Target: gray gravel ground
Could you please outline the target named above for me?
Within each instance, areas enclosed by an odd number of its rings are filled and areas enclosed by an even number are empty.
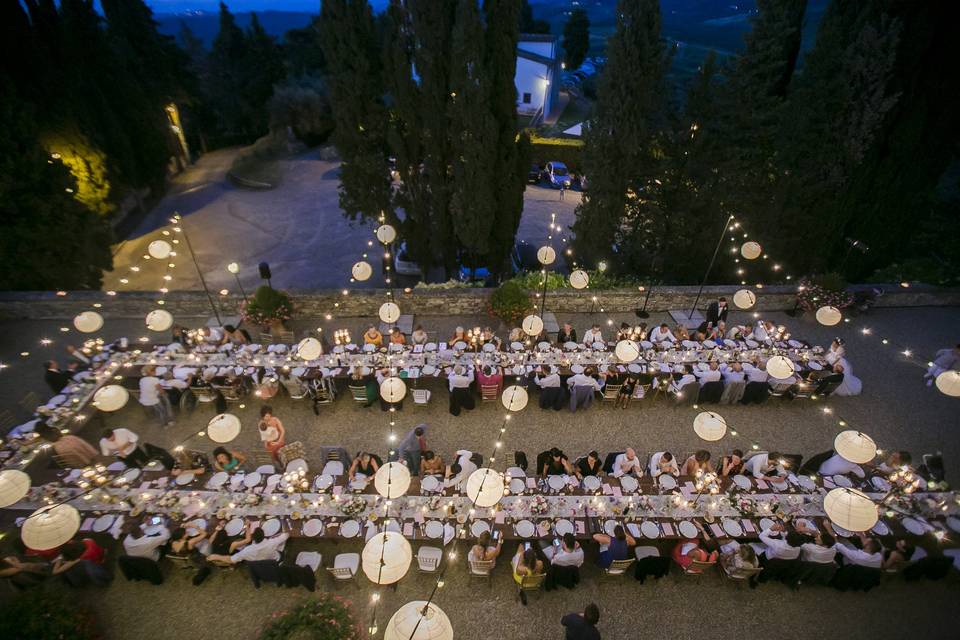
[[[502,560],[492,587],[468,580],[461,554],[437,600],[452,619],[458,638],[560,638],[559,616],[595,600],[602,608],[601,631],[606,639],[661,635],[684,638],[708,634],[727,636],[808,628],[832,638],[957,637],[946,607],[956,602],[957,582],[904,585],[898,579],[868,594],[843,594],[817,587],[796,592],[770,585],[752,591],[723,583],[717,575],[693,579],[674,574],[655,583],[608,580],[589,568],[579,590],[546,594],[525,608],[515,601],[506,558]],[[709,448],[716,454],[757,441],[761,447],[809,455],[830,448],[839,416],[873,436],[883,449],[906,448],[915,454],[942,449],[948,469],[948,480],[957,483],[956,461],[960,459],[958,402],[922,385],[922,364],[936,349],[958,342],[959,308],[875,309],[869,316],[832,330],[815,324],[810,318],[794,319],[770,313],[772,320],[786,322],[795,334],[825,345],[834,334],[847,338],[847,354],[864,385],[863,396],[820,401],[770,402],[760,407],[718,407],[719,412],[741,433]],[[174,570],[162,588],[117,581],[108,589],[75,594],[96,611],[108,638],[230,637],[253,638],[269,613],[290,606],[307,594],[268,587],[255,591],[241,572],[220,572],[199,588],[192,588],[184,572]],[[623,411],[604,405],[578,414],[542,412],[533,403],[512,421],[506,440],[507,450],[524,450],[531,456],[555,444],[574,456],[596,447],[600,452],[631,445],[644,452],[663,446],[680,453],[701,447],[692,430],[693,409],[646,404]],[[282,399],[272,403],[287,429],[287,441],[302,440],[309,450],[321,445],[342,445],[349,449],[386,449],[387,415],[374,408],[364,410],[343,397],[315,418],[308,404]],[[28,389],[43,393],[41,361],[77,335],[58,333],[65,321],[0,322],[0,362],[12,364],[1,373],[0,407],[11,407]],[[486,404],[455,419],[446,412],[446,393],[439,388],[428,409],[407,404],[398,416],[398,430],[405,431],[421,421],[430,425],[429,446],[446,455],[459,447],[490,453],[503,411]],[[202,427],[213,411],[203,408],[165,431],[158,428],[134,405],[108,418],[109,425],[130,427],[155,444],[170,445]],[[432,584],[427,577],[410,573],[396,592],[384,592],[382,623],[402,602],[426,597]],[[234,408],[246,427],[234,445],[247,452],[260,447],[254,428],[258,404],[251,402],[242,410]],[[363,620],[368,617],[369,583],[337,588],[323,578],[322,589],[335,589],[351,600]],[[470,325],[483,319],[424,317],[416,320],[445,334],[456,324]],[[360,550],[348,543],[298,543],[291,551],[316,544],[328,564],[337,552]],[[139,335],[140,320],[114,320],[107,325],[112,332]],[[909,346],[916,355],[908,360],[880,338]],[[589,324],[588,316],[571,317],[580,332]],[[49,347],[38,346],[44,335],[57,341]],[[368,321],[355,318],[345,325],[358,328]],[[304,320],[294,325],[300,331],[316,325]],[[95,442],[97,433],[81,434]],[[870,327],[867,337],[858,329]]]

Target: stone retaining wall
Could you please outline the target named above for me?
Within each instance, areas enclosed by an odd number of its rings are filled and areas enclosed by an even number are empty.
[[[156,295],[149,292],[118,292],[114,297],[98,291],[77,291],[60,297],[54,292],[0,292],[0,319],[21,319],[70,318],[98,302],[112,318],[141,317],[156,307]],[[491,289],[414,290],[408,293],[395,289],[395,294],[403,312],[419,315],[477,315],[486,313]],[[384,290],[352,290],[345,298],[339,290],[291,291],[298,317],[320,317],[333,311],[335,302],[341,302],[336,316],[373,316],[385,297]],[[643,304],[643,292],[626,289],[599,291],[566,289],[548,292],[546,309],[560,313],[590,312],[601,307],[607,312],[631,311]],[[884,287],[885,293],[876,303],[881,307],[960,306],[960,290],[918,286],[907,288],[892,285]],[[691,308],[697,293],[697,286],[656,287],[649,296],[648,311]],[[207,316],[211,313],[208,299],[203,291],[170,292],[166,297],[166,307],[177,316]],[[769,286],[756,291],[758,310],[786,310],[794,308],[795,286]],[[699,307],[721,294],[731,299],[738,286],[705,286]],[[236,313],[237,297],[221,298],[214,293],[214,298],[224,315]]]

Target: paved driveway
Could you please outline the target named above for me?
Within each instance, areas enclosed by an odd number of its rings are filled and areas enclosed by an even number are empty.
[[[149,242],[160,237],[157,232],[176,211],[181,214],[201,271],[212,290],[236,289],[236,281],[224,268],[232,261],[241,264],[240,281],[248,292],[260,283],[256,265],[263,260],[271,265],[274,287],[303,289],[336,288],[348,285],[350,267],[369,248],[366,243],[373,238],[372,225],[348,221],[338,205],[338,163],[320,160],[317,151],[310,151],[286,161],[283,182],[276,190],[254,191],[237,188],[226,179],[226,172],[240,149],[228,149],[209,153],[174,181],[169,192],[130,237],[115,247],[115,269],[104,278],[104,288],[122,290],[157,290],[164,284],[165,263],[143,259]],[[557,222],[565,228],[572,224],[579,193],[569,191],[561,202],[558,191],[530,184],[525,195],[525,208],[518,236],[540,246],[548,236],[551,211],[557,213]],[[186,248],[180,243],[169,289],[199,289],[202,285]],[[383,284],[378,274],[368,282],[369,287]],[[563,243],[556,238],[554,246],[559,249]],[[372,262],[379,273],[379,262]]]

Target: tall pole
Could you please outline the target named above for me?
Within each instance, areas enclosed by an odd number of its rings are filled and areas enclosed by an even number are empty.
[[[240,281],[239,277],[237,273],[234,273],[235,278],[239,289],[242,295],[245,300],[247,299],[247,295]]]
[[[701,282],[698,292],[692,307],[688,315],[688,319],[692,318],[694,312],[701,296],[704,287],[714,264],[718,254],[729,224],[734,219],[734,215],[730,215],[725,222],[724,226],[719,238],[710,262]]]
[[[186,242],[203,288],[205,292],[212,310],[217,320],[218,324],[222,325],[222,321],[206,282],[199,265],[191,243],[185,227],[185,223],[181,220],[181,227],[184,238]]]

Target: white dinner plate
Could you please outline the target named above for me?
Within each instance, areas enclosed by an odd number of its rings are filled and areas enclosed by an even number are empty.
[[[570,368],[573,373],[576,374],[580,374],[584,372],[584,368],[582,365],[578,364],[573,364]]]
[[[852,481],[847,477],[839,474],[833,476],[831,478],[835,485],[839,487],[848,488],[852,487],[853,485]]]
[[[218,488],[227,482],[229,478],[229,474],[221,471],[214,474],[210,479],[206,485],[210,488]]]
[[[750,490],[752,487],[752,483],[750,479],[744,475],[738,474],[733,477],[733,482],[740,488],[744,490]]]
[[[293,472],[291,471],[301,470],[306,473],[308,470],[308,466],[305,460],[301,458],[299,458],[290,461],[287,465],[285,471],[288,473]]]
[[[524,519],[519,521],[515,524],[515,530],[518,536],[525,538],[529,538],[535,535],[536,531],[535,525],[529,520]]]
[[[955,532],[960,533],[960,518],[955,517],[951,516],[946,519],[946,523],[949,528]]]
[[[193,481],[195,476],[192,472],[185,472],[179,474],[176,478],[176,484],[182,486],[186,485]]]
[[[743,529],[738,521],[730,519],[723,519],[721,523],[722,527],[726,533],[732,537],[738,537],[743,535]]]
[[[609,519],[604,522],[603,528],[606,534],[611,537],[614,537],[615,533],[615,528],[619,523],[615,520]]]
[[[788,486],[788,482],[784,480],[771,480],[770,484],[775,490],[779,491],[783,491],[787,490]]]
[[[352,538],[358,535],[361,528],[360,523],[355,520],[347,520],[340,525],[340,536],[347,538]]]
[[[367,485],[369,479],[357,477],[349,483],[349,488],[354,491],[359,491],[364,489]]]
[[[600,488],[601,484],[601,480],[596,476],[587,476],[583,478],[583,485],[584,489],[590,491],[594,491]]]
[[[888,526],[882,520],[878,520],[878,521],[871,530],[878,535],[885,536],[890,534],[890,530]]]
[[[260,527],[263,532],[265,536],[270,537],[277,534],[281,528],[281,524],[279,520],[275,518],[272,518],[265,521]]]
[[[661,532],[659,527],[656,522],[650,521],[645,521],[641,524],[640,529],[644,536],[651,539],[659,538]]]
[[[799,476],[798,479],[800,486],[809,491],[816,490],[816,485],[815,481],[808,476]]]
[[[678,529],[681,535],[685,538],[691,538],[689,539],[697,538],[699,533],[696,527],[692,522],[688,521],[681,521],[678,525]]]
[[[432,475],[429,475],[424,477],[421,483],[421,488],[423,491],[432,492],[436,491],[440,485],[440,481],[437,477]]]
[[[114,522],[116,516],[110,515],[103,515],[96,519],[92,526],[93,532],[101,533],[110,529]]]
[[[123,473],[120,477],[126,481],[131,482],[135,480],[139,477],[141,473],[141,469],[137,468],[130,468],[123,472]]]
[[[717,343],[715,341],[708,339],[707,339],[703,341],[703,345],[708,348],[712,349],[717,347]]]
[[[808,361],[807,366],[812,370],[816,371],[820,371],[824,368],[823,367],[819,362],[813,361]]]
[[[620,478],[620,484],[623,492],[631,493],[637,490],[639,483],[635,477],[626,475]]]
[[[571,521],[567,520],[557,520],[555,527],[555,531],[557,536],[561,537],[568,533],[575,534],[575,526]]]
[[[577,350],[579,345],[577,343],[567,341],[569,342],[564,343],[564,349],[568,351],[575,351]]]
[[[329,474],[321,474],[316,477],[314,481],[314,485],[316,489],[321,491],[326,489],[332,486],[334,482],[334,477]]]
[[[509,486],[511,493],[515,494],[519,494],[523,493],[526,487],[524,478],[512,478],[510,481]]]
[[[799,348],[803,346],[803,344],[797,340],[791,339],[787,341],[789,345],[790,346],[794,348]]]
[[[492,342],[488,342],[483,345],[482,349],[483,351],[488,353],[493,352],[496,350],[496,345]]]
[[[244,529],[245,523],[242,519],[238,518],[234,518],[227,523],[224,529],[228,536],[236,536],[240,534]]]
[[[871,482],[876,489],[886,492],[890,489],[891,485],[889,481],[881,476],[874,476],[871,478]]]
[[[724,339],[724,345],[728,347],[729,348],[735,348],[737,345],[736,341],[731,339]]]
[[[672,475],[668,474],[661,474],[658,479],[658,481],[661,487],[666,490],[671,490],[676,488],[677,484],[676,479]]]
[[[756,341],[750,339],[746,339],[745,342],[748,347],[752,349],[756,349],[759,345]]]
[[[649,341],[645,340],[640,340],[640,344],[642,348],[648,350],[653,348],[653,343]]]
[[[442,537],[444,532],[443,524],[437,520],[431,520],[426,523],[424,530],[425,534],[428,538],[435,539]]]
[[[764,531],[770,528],[775,524],[774,520],[767,518],[761,518],[760,523],[760,531]]]
[[[848,530],[833,523],[832,527],[834,531],[838,536],[846,538],[851,537],[856,534]]]
[[[697,343],[691,340],[682,340],[681,342],[682,346],[688,349],[693,349],[697,347]]]
[[[309,537],[314,537],[318,535],[323,531],[324,527],[323,523],[320,519],[314,518],[303,524],[302,531],[303,535]]]
[[[429,342],[424,345],[424,351],[430,352],[438,350],[437,349],[437,344],[434,342]]]
[[[546,351],[550,350],[551,346],[550,342],[542,341],[537,344],[537,346],[538,350],[542,351]]]
[[[904,528],[914,535],[923,535],[926,531],[926,526],[918,520],[909,517],[903,519],[902,522]]]
[[[461,351],[465,350],[467,346],[466,342],[462,341],[456,341],[453,346],[454,350],[457,350]]]
[[[388,519],[385,524],[385,531],[399,533],[401,532],[401,528],[400,524],[397,520],[393,519]]]
[[[244,485],[248,488],[251,488],[259,484],[262,478],[261,474],[258,472],[252,472],[245,475],[243,481]]]
[[[601,351],[606,349],[606,345],[605,343],[600,341],[597,341],[592,344],[592,349]]]
[[[436,371],[436,367],[432,365],[424,365],[421,371],[421,373],[425,376],[429,375],[433,375]]]
[[[522,343],[518,342],[512,342],[511,344],[511,348],[515,351],[521,351],[524,349],[524,345]]]
[[[560,475],[549,475],[548,478],[548,484],[551,489],[556,490],[560,490],[566,485],[566,481],[564,476]]]
[[[642,368],[639,364],[635,363],[630,363],[632,364],[627,365],[627,370],[632,373],[640,373],[642,372]]]
[[[473,536],[477,537],[481,535],[482,533],[490,531],[490,525],[486,521],[482,520],[477,520],[472,523],[471,528],[471,532]]]

